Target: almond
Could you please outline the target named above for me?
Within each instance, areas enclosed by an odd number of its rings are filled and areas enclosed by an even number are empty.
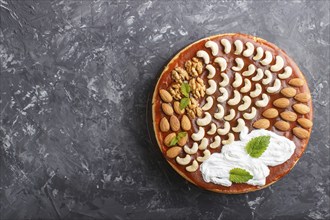
[[[310,112],[310,110],[309,106],[302,104],[295,104],[292,106],[295,111],[300,114],[306,114]]]
[[[301,139],[305,139],[309,137],[309,133],[308,131],[304,129],[299,127],[295,127],[294,129],[293,127],[293,131],[294,135]]]
[[[295,89],[291,87],[286,87],[288,88],[284,88],[281,90],[281,94],[285,96],[286,97],[290,98],[295,96],[296,95],[296,91]]]
[[[253,123],[253,127],[257,128],[258,129],[267,129],[270,125],[270,121],[267,119],[260,119],[258,120]]]
[[[289,85],[297,87],[303,86],[305,84],[304,80],[303,80],[299,78],[294,78],[289,81]]]
[[[180,103],[177,101],[175,101],[173,105],[174,109],[175,112],[179,115],[184,114],[185,110],[186,109],[180,109]]]
[[[172,147],[167,150],[166,155],[166,156],[170,158],[174,158],[180,154],[182,150],[182,148],[177,146],[173,147]]]
[[[297,94],[294,98],[296,100],[300,102],[306,103],[307,102],[311,99],[311,96],[307,93],[301,93]]]
[[[173,115],[173,110],[172,106],[166,103],[162,103],[161,108],[162,106],[162,109],[165,114],[170,116]]]
[[[286,112],[283,112],[280,114],[281,118],[287,121],[292,122],[296,121],[297,119],[297,114],[293,112],[289,111],[284,111]]]
[[[274,125],[277,129],[282,131],[286,131],[290,129],[290,124],[288,122],[282,121],[277,121]]]
[[[167,90],[163,89],[162,88],[159,92],[159,94],[162,100],[165,102],[169,103],[173,101],[173,99],[171,95]]]
[[[191,129],[191,123],[189,119],[186,115],[183,115],[181,121],[181,125],[183,130],[187,131]]]
[[[160,129],[162,132],[166,132],[169,131],[170,127],[170,125],[166,117],[163,117],[160,122]]]
[[[311,120],[304,118],[300,118],[297,120],[299,124],[303,127],[307,129],[312,127],[313,126],[313,122]]]
[[[180,128],[180,122],[178,118],[174,115],[173,114],[170,118],[170,126],[173,131],[178,131]]]
[[[188,135],[186,135],[180,139],[177,144],[180,146],[183,146],[187,143],[188,139]]]
[[[275,118],[278,116],[278,110],[274,108],[270,108],[266,110],[261,114],[266,118],[270,118],[268,119]]]
[[[290,103],[289,99],[285,98],[278,98],[280,99],[276,99],[273,103],[274,106],[280,108],[285,108],[289,106],[290,104]]]
[[[172,141],[172,139],[176,137],[176,132],[175,134],[174,132],[169,134],[165,137],[164,142],[164,144],[167,146],[169,146],[171,141]]]

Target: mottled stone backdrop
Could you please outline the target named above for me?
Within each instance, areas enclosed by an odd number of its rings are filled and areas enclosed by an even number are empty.
[[[1,99],[0,156],[1,173],[0,190],[1,219],[329,219],[329,186],[330,182],[329,145],[329,42],[329,1],[324,0],[296,1],[206,1],[194,0],[172,1],[161,0],[155,1],[49,0],[0,0],[1,25],[0,38],[1,79],[0,84]],[[291,173],[274,185],[264,190],[242,195],[221,195],[202,190],[187,182],[172,170],[162,157],[156,145],[150,140],[147,127],[147,101],[161,70],[171,57],[183,47],[201,38],[215,33],[240,32],[259,36],[282,47],[297,63],[306,76],[314,99],[315,123],[308,149]]]

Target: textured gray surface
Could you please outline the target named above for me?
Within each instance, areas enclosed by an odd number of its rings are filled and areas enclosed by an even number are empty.
[[[329,30],[329,1],[249,1],[245,2],[195,1],[51,1],[44,0],[33,1],[0,0],[1,21],[0,38],[1,78],[0,82],[1,100],[0,154],[1,172],[0,190],[1,194],[1,219],[57,219],[100,219],[104,218],[119,219],[320,219],[330,219],[329,208],[329,144]],[[308,149],[291,173],[274,185],[266,189],[243,195],[220,195],[199,189],[185,181],[168,166],[155,145],[150,142],[146,125],[146,109],[147,99],[162,68],[179,49],[196,40],[209,35],[228,32],[240,32],[256,35],[276,44],[287,52],[297,63],[306,76],[314,99],[315,123]]]

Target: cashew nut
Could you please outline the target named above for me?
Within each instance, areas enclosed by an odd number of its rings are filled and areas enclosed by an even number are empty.
[[[219,91],[223,94],[217,98],[218,103],[219,102],[223,102],[227,100],[229,96],[228,93],[228,92],[225,88],[221,87],[220,86]]]
[[[205,131],[203,127],[199,127],[199,129],[197,133],[193,133],[191,136],[191,138],[195,141],[200,141],[205,135]]]
[[[223,80],[218,84],[222,87],[224,87],[228,85],[229,83],[229,79],[226,73],[221,73],[221,75],[223,78]]]
[[[214,77],[216,72],[215,68],[210,64],[209,64],[205,67],[209,72],[209,73],[207,77],[208,78],[210,79]]]
[[[255,90],[250,92],[250,96],[253,98],[254,98],[260,95],[262,91],[262,88],[260,84],[258,83],[256,83],[256,89]]]
[[[219,64],[220,68],[220,70],[221,72],[225,70],[227,67],[227,61],[222,57],[217,57],[214,61],[214,62]]]
[[[255,102],[256,106],[259,107],[264,107],[268,105],[269,99],[268,95],[267,95],[263,93],[262,95],[262,99]]]
[[[256,69],[255,65],[251,64],[248,66],[248,70],[243,72],[242,75],[245,76],[251,76],[256,70]]]
[[[204,118],[198,118],[196,122],[197,124],[197,125],[201,126],[205,126],[211,123],[212,119],[212,116],[209,114],[211,113],[205,112],[205,114]]]
[[[243,53],[243,56],[248,57],[249,57],[253,54],[254,50],[254,46],[251,42],[247,42],[246,44],[247,48]]]
[[[242,99],[244,103],[238,106],[238,111],[244,111],[250,107],[251,103],[252,102],[250,97],[248,96],[244,96]]]
[[[197,158],[198,163],[199,162],[203,162],[209,158],[211,154],[209,150],[204,150],[203,153],[204,156],[203,157],[199,156]]]
[[[203,105],[202,110],[206,111],[210,109],[213,105],[213,98],[210,96],[209,95],[206,99],[206,103]]]
[[[229,99],[227,103],[232,106],[236,105],[240,102],[241,98],[241,94],[236,90],[234,90],[234,97],[230,99]]]
[[[232,130],[237,133],[242,131],[245,125],[245,121],[242,119],[240,118],[237,120],[238,124],[236,127],[232,127]]]
[[[221,128],[217,129],[217,133],[220,135],[226,135],[230,130],[230,123],[226,121],[224,124],[224,128]]]
[[[212,122],[210,130],[206,133],[210,135],[216,134],[215,133],[217,129],[216,125],[217,124],[213,123]]]
[[[279,79],[275,79],[274,83],[272,87],[268,87],[267,90],[268,93],[274,93],[280,90],[281,86],[281,81]]]
[[[238,40],[237,39],[234,43],[234,44],[236,48],[236,49],[234,53],[234,54],[239,55],[242,53],[243,49],[243,45],[242,41]]]
[[[242,58],[235,58],[235,62],[237,63],[237,66],[233,66],[232,69],[232,70],[237,71],[243,70],[242,69],[244,66],[244,62]]]
[[[240,92],[242,93],[246,93],[250,91],[251,87],[251,83],[249,79],[244,79],[244,85],[241,89]]]
[[[195,159],[192,164],[186,167],[186,170],[189,172],[194,172],[198,169],[199,165],[197,161]]]
[[[176,162],[181,165],[185,165],[189,164],[190,160],[191,162],[191,157],[188,153],[184,158],[182,158],[178,156],[176,158]]]
[[[280,71],[284,66],[284,61],[282,57],[280,56],[276,56],[275,60],[276,58],[276,60],[275,64],[270,67],[270,70],[274,72]]]
[[[200,149],[198,150],[202,150],[206,149],[209,143],[209,142],[208,138],[203,138],[201,141],[201,142],[198,148]]]
[[[234,109],[230,109],[230,110],[229,114],[224,117],[224,118],[226,121],[230,121],[235,117],[236,113]]]
[[[289,66],[288,66],[284,68],[284,72],[282,74],[278,74],[278,77],[281,79],[286,79],[290,77],[292,73],[292,68]]]
[[[227,54],[229,54],[231,50],[231,45],[230,41],[226,39],[222,39],[221,42],[221,43],[224,47],[224,52]]]
[[[262,47],[257,47],[256,49],[257,53],[253,58],[253,60],[257,61],[258,60],[259,60],[263,57],[264,51]]]
[[[269,65],[272,61],[272,56],[271,52],[267,51],[265,51],[265,58],[259,62],[263,65]]]
[[[252,113],[244,113],[243,115],[244,119],[249,120],[253,119],[256,115],[257,112],[255,107],[252,107],[251,112]]]
[[[210,144],[210,148],[214,149],[220,147],[221,141],[221,140],[220,136],[216,135],[218,136],[215,136],[214,140],[215,141]]]
[[[224,109],[222,105],[218,104],[217,103],[218,111],[219,112],[214,113],[214,118],[218,119],[219,120],[223,118],[224,114]]]
[[[265,85],[269,84],[272,80],[272,74],[269,70],[265,70],[265,72],[266,78],[262,80],[262,84]]]
[[[237,73],[235,73],[235,79],[232,85],[234,85],[232,86],[236,88],[239,87],[242,83],[242,78],[241,74]]]
[[[199,50],[197,53],[197,57],[199,57],[203,59],[205,64],[209,64],[210,60],[209,54],[205,51],[203,50]]]
[[[212,55],[215,56],[217,55],[219,50],[218,45],[218,44],[212,41],[208,41],[205,43],[205,47],[208,48],[210,48],[212,52]]]
[[[234,135],[231,133],[228,134],[228,139],[227,140],[223,140],[222,143],[224,145],[232,143],[234,140]]]
[[[196,153],[197,153],[198,149],[198,144],[195,142],[194,142],[192,147],[190,149],[187,144],[186,146],[185,144],[184,149],[184,151],[188,154],[192,155]]]
[[[262,79],[264,75],[263,70],[259,68],[257,69],[257,73],[252,79],[252,81],[258,81]]]
[[[206,90],[206,94],[209,95],[210,95],[214,94],[217,88],[217,85],[215,81],[211,79],[212,80],[208,80],[208,84],[210,85]]]

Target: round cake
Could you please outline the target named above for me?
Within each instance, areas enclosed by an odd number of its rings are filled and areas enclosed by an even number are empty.
[[[306,81],[302,73],[292,59],[282,50],[265,40],[249,35],[232,33],[212,36],[193,43],[182,50],[169,62],[160,76],[154,91],[152,102],[152,118],[154,131],[159,148],[168,162],[179,174],[192,183],[202,188],[216,192],[232,194],[251,192],[269,186],[284,176],[294,167],[306,148],[312,128],[312,104],[310,92]]]

